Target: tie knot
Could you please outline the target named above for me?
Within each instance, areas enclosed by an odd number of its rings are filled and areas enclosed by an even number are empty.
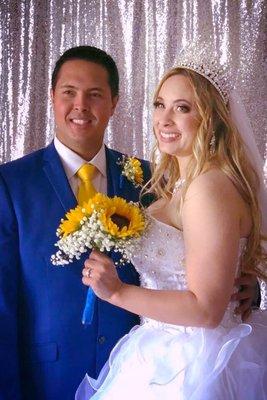
[[[94,173],[95,167],[94,165],[88,163],[84,163],[77,172],[78,177],[80,178],[82,182],[89,181],[91,181],[92,178]]]

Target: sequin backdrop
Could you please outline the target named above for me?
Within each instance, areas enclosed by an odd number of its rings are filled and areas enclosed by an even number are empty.
[[[266,54],[266,7],[264,0],[101,0],[1,0],[0,9],[0,107],[1,113],[0,162],[11,160],[44,146],[50,142],[53,136],[53,116],[49,99],[50,76],[56,59],[66,49],[76,45],[87,44],[101,47],[112,55],[118,64],[121,80],[119,105],[106,133],[106,143],[112,147],[128,153],[148,158],[153,140],[151,124],[152,94],[159,79],[166,70],[174,64],[177,55],[183,46],[201,36],[203,40],[213,41],[217,49],[232,55],[233,69],[238,70],[238,87],[249,113],[261,154],[266,161],[266,85],[267,79],[264,61]]]

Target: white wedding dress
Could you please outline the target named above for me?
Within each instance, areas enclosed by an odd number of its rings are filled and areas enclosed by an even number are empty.
[[[219,326],[214,329],[188,327],[172,325],[141,317],[141,325],[135,327],[116,344],[97,381],[86,376],[78,388],[75,399],[80,400],[205,400],[267,400],[267,317],[265,311],[254,311],[250,321],[246,323],[241,323],[240,317],[234,315],[235,304],[231,301]],[[183,236],[182,232],[153,218],[151,225],[141,244],[140,252],[133,258],[133,262],[139,272],[142,286],[150,289],[186,290],[185,257]],[[241,255],[246,240],[241,238],[239,251]]]

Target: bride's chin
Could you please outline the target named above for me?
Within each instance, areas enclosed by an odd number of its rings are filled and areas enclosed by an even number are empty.
[[[177,151],[175,151],[175,149],[168,145],[169,146],[164,145],[160,145],[159,148],[160,152],[164,154],[172,156],[176,156]]]

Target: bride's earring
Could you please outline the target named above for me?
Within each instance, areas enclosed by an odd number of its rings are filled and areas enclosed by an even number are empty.
[[[214,155],[215,151],[215,147],[216,143],[215,134],[213,130],[212,136],[210,142],[209,146],[210,145],[209,151],[211,156]]]

